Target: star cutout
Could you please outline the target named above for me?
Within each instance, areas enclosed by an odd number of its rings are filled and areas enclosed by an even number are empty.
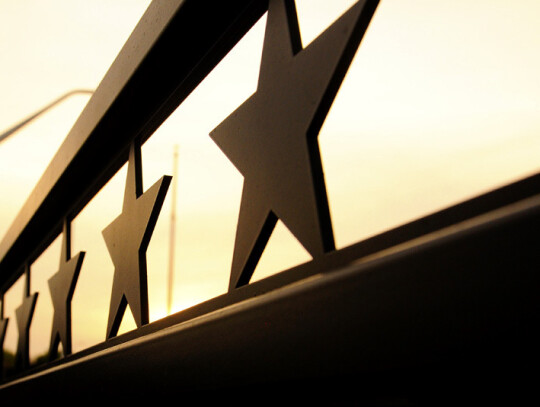
[[[37,301],[38,293],[34,293],[25,297],[21,306],[16,309],[15,313],[19,335],[16,356],[16,363],[17,367],[25,368],[29,366],[29,332],[35,307]]]
[[[48,281],[54,312],[51,335],[50,350],[49,356],[52,361],[57,357],[59,343],[61,342],[64,355],[68,355],[72,353],[71,311],[71,304],[75,288],[82,265],[85,253],[81,252],[72,258],[70,258],[70,232],[69,223],[66,221],[63,228],[63,234],[61,258],[58,272],[51,277]]]
[[[0,381],[3,377],[4,367],[3,363],[4,349],[4,347],[3,349],[4,343],[5,335],[9,319],[2,319],[4,318],[0,319],[0,352],[1,350],[0,357]]]
[[[146,264],[146,251],[154,228],[171,180],[171,176],[164,176],[143,194],[142,189],[142,168],[140,146],[133,143],[130,149],[126,185],[122,213],[102,233],[115,268],[113,282],[107,332],[107,339],[116,335],[128,303],[138,328],[149,321],[147,277]]]
[[[6,331],[9,318],[3,319],[4,318],[0,319],[0,353],[0,366],[0,379],[1,381],[4,377],[4,340],[6,336]]]
[[[279,218],[314,259],[335,248],[317,135],[378,3],[374,0],[359,1],[327,29],[306,48],[302,49],[294,0],[270,0],[257,91],[211,132],[210,136],[243,175],[244,180],[229,287],[229,291],[248,282]]]
[[[6,333],[7,326],[9,319],[0,319],[0,348],[2,348],[3,350],[3,346],[5,335],[5,331]]]

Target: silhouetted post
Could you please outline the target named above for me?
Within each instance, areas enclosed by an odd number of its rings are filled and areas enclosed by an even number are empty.
[[[177,176],[178,158],[178,146],[174,145],[173,162],[172,194],[172,197],[170,226],[170,236],[169,259],[168,287],[167,306],[167,314],[171,314],[172,308],[173,277],[174,273],[174,262],[175,240],[176,207]]]

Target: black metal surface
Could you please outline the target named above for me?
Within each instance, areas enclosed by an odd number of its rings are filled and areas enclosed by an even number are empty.
[[[244,181],[229,288],[231,290],[248,283],[279,217],[314,259],[335,248],[323,172],[317,138],[319,131],[351,61],[377,6],[378,1],[359,1],[306,48],[302,49],[294,1],[270,0],[257,91],[210,134],[212,138],[244,176]]]
[[[114,273],[106,339],[116,336],[127,305],[129,305],[137,327],[148,324],[149,320],[146,251],[154,228],[171,180],[171,176],[164,176],[143,194],[141,152],[139,143],[133,143],[130,150],[125,191],[122,212],[102,233],[115,268]]]
[[[537,295],[540,282],[540,261],[538,229],[540,225],[540,201],[540,197],[523,204],[510,207],[439,237],[374,260],[306,280],[176,326],[2,386],[3,399],[33,397],[31,390],[47,397],[62,393],[66,398],[84,393],[96,400],[102,397],[174,396],[178,400],[195,395],[199,401],[211,396],[221,400],[236,400],[241,404],[253,403],[253,398],[238,399],[239,395],[262,397],[262,402],[291,396],[302,400],[365,401],[382,399],[397,405],[411,405],[424,401],[433,403],[482,402],[504,399],[518,401],[535,394],[537,374],[522,368],[540,360],[537,348],[539,313]]]
[[[53,318],[49,356],[50,360],[57,359],[59,343],[61,343],[64,356],[72,353],[71,307],[72,300],[75,288],[85,255],[85,252],[80,252],[71,258],[71,235],[69,222],[65,219],[63,229],[61,257],[58,272],[53,275],[48,281],[54,313]]]

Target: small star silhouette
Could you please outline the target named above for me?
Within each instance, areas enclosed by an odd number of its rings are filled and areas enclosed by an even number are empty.
[[[61,256],[59,268],[59,271],[51,277],[48,281],[54,312],[51,336],[50,351],[49,356],[51,360],[57,358],[58,346],[61,342],[64,355],[68,355],[72,353],[71,311],[71,304],[75,288],[82,265],[85,253],[81,252],[72,258],[70,258],[70,232],[67,220],[64,224]]]
[[[126,185],[122,213],[102,232],[110,255],[115,267],[107,331],[107,339],[116,335],[126,308],[129,303],[137,328],[149,322],[146,258],[146,251],[154,228],[171,180],[171,176],[164,176],[143,194],[142,189],[142,167],[139,144],[133,143],[130,149]]]
[[[0,371],[0,379],[4,378],[3,377],[3,359],[4,353],[3,349],[6,330],[9,319],[2,319],[4,318],[0,319]]]
[[[3,349],[3,347],[7,326],[9,319],[0,319],[0,349]]]
[[[291,232],[314,258],[335,249],[325,184],[317,138],[321,126],[379,1],[359,1],[327,29],[306,48],[302,49],[294,0],[270,0],[257,91],[217,127],[209,135],[243,175],[244,182],[229,286],[229,290],[247,284],[278,220],[281,219]]]
[[[29,331],[35,307],[37,301],[38,293],[34,293],[25,297],[21,306],[17,308],[15,312],[18,330],[19,334],[18,343],[16,354],[16,363],[17,367],[25,368],[29,366]]]
[[[0,319],[0,345],[4,346],[4,339],[6,335],[6,332],[7,324],[9,320],[8,318],[4,319]]]

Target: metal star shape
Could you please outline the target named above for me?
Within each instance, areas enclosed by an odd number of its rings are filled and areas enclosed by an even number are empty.
[[[57,357],[59,343],[61,342],[64,355],[72,354],[71,310],[71,304],[75,288],[82,265],[85,254],[85,252],[81,252],[72,258],[70,254],[70,235],[68,222],[64,222],[62,247],[59,271],[48,280],[49,287],[54,310],[49,356],[51,360]]]
[[[147,277],[146,264],[146,251],[154,228],[171,180],[171,176],[164,176],[143,194],[142,189],[142,169],[140,147],[134,143],[130,148],[127,177],[122,213],[102,232],[110,255],[115,267],[112,290],[107,331],[107,339],[116,335],[128,303],[138,328],[149,321]]]
[[[302,49],[294,0],[270,0],[257,91],[211,132],[210,136],[243,175],[244,179],[231,273],[229,291],[248,282],[279,218],[314,259],[335,248],[322,166],[317,138],[319,131],[351,61],[378,3],[370,0],[359,1],[327,29],[306,48]]]
[[[4,343],[5,335],[9,319],[2,319],[4,318],[0,319],[0,352],[1,350],[0,357],[0,381],[3,377],[3,365],[4,347],[3,349]]]
[[[3,350],[3,346],[5,335],[5,331],[6,333],[7,326],[9,319],[0,319],[0,348],[2,348]]]
[[[34,293],[25,297],[21,306],[17,308],[15,312],[18,330],[19,334],[16,355],[16,365],[19,367],[25,368],[29,366],[29,331],[35,307],[37,301],[38,293]]]

